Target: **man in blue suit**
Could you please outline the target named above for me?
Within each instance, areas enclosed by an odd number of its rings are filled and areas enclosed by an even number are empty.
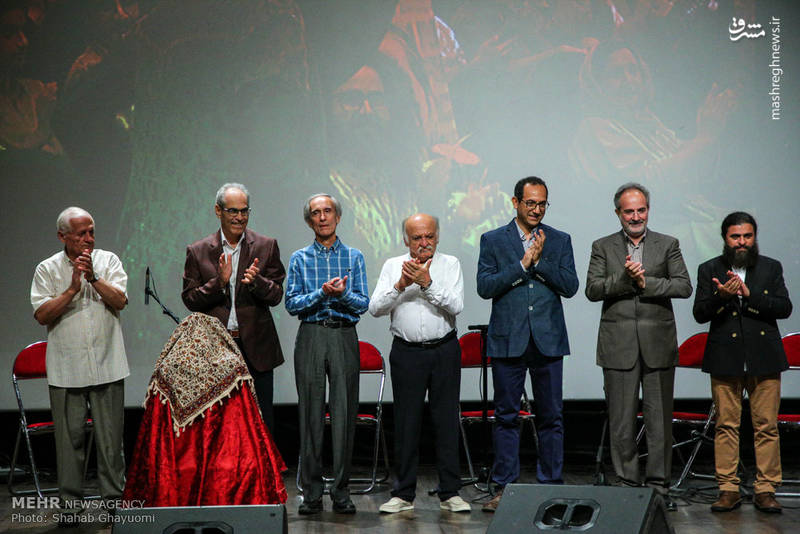
[[[504,486],[517,480],[520,471],[519,454],[520,429],[518,415],[526,374],[531,372],[539,440],[539,457],[537,465],[537,480],[541,483],[562,484],[563,450],[562,380],[563,365],[562,357],[570,353],[561,297],[572,297],[577,291],[579,283],[576,273],[570,235],[541,223],[548,206],[548,190],[544,181],[536,176],[517,181],[512,200],[517,216],[509,224],[482,235],[477,276],[477,291],[482,298],[493,300],[487,340],[487,354],[491,359],[496,420],[494,431],[495,458],[491,482],[500,488],[495,497],[484,506],[483,511],[494,512],[498,506]]]

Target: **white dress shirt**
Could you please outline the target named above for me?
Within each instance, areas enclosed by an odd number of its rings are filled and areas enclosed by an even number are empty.
[[[48,326],[48,342],[46,354],[47,380],[49,385],[70,388],[77,388],[114,382],[128,376],[129,372],[118,311],[114,310],[104,302],[98,292],[81,276],[81,287],[61,316]],[[73,265],[63,250],[42,262],[37,266],[31,287],[31,303],[35,312],[44,303],[62,294],[71,284]],[[91,253],[94,275],[126,294],[127,276],[118,257],[111,252],[95,249]]]
[[[244,233],[240,238],[235,247],[232,247],[225,236],[223,231],[220,228],[220,233],[223,249],[223,253],[231,256],[231,275],[228,283],[229,287],[229,293],[231,300],[231,308],[227,325],[227,330],[238,330],[239,328],[235,305],[236,285],[238,274],[238,269],[241,247],[241,243],[244,237]]]
[[[401,292],[394,288],[401,276],[403,262],[412,260],[409,254],[388,259],[384,264],[376,287],[370,300],[369,311],[375,318],[391,313],[390,331],[396,336],[410,342],[422,342],[440,339],[456,328],[455,316],[463,310],[463,278],[459,260],[455,257],[435,252],[430,267],[431,284],[425,291],[417,284],[410,285]]]
[[[744,284],[746,281],[746,277],[747,267],[731,267],[731,269],[742,281]],[[739,293],[738,298],[739,302],[741,303],[744,297]]]

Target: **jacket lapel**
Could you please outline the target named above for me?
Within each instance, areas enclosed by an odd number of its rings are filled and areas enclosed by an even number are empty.
[[[644,239],[645,243],[643,253],[643,265],[647,276],[648,271],[652,272],[654,263],[658,263],[663,257],[663,253],[662,249],[663,245],[659,235],[654,232],[648,232]]]
[[[623,231],[617,232],[617,238],[614,242],[614,253],[619,263],[619,266],[624,267],[628,251],[627,250],[627,245],[626,238]]]
[[[241,248],[239,252],[239,260],[237,270],[237,279],[235,285],[236,296],[238,297],[240,290],[241,292],[242,286],[241,281],[244,275],[244,273],[251,263],[250,254],[250,250],[252,242],[253,241],[250,233],[246,229],[245,232],[242,236],[241,241]]]
[[[218,230],[213,236],[212,240],[209,243],[210,252],[209,252],[212,265],[216,268],[218,263],[219,257],[222,253],[222,249],[221,230]]]
[[[514,219],[506,226],[506,230],[505,232],[512,250],[513,250],[515,254],[517,259],[521,259],[524,255],[524,251],[521,239],[519,237],[519,233],[518,228]]]
[[[759,269],[759,262],[756,260],[756,264],[747,268],[746,272],[746,276],[744,282],[751,291],[752,292],[754,288],[763,287],[759,284],[763,269]]]

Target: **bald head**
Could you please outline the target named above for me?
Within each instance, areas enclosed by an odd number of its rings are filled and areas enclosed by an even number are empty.
[[[431,258],[435,252],[439,236],[439,225],[438,218],[427,214],[420,213],[411,216],[403,221],[404,240],[409,249],[411,257],[424,262]]]

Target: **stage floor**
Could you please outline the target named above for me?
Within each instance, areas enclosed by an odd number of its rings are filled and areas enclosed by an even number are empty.
[[[352,496],[359,513],[350,516],[334,514],[330,509],[330,500],[325,498],[323,512],[313,516],[299,516],[296,511],[301,500],[294,483],[295,470],[291,469],[285,474],[289,496],[286,506],[290,534],[329,534],[355,531],[393,534],[484,533],[494,515],[480,511],[481,504],[489,498],[468,485],[460,494],[474,505],[471,513],[452,513],[440,511],[437,498],[426,493],[437,485],[435,470],[432,466],[423,466],[420,470],[418,493],[414,510],[391,515],[380,514],[377,507],[390,498],[388,485],[376,487],[371,494]],[[784,509],[783,514],[765,514],[755,510],[747,496],[740,509],[730,513],[714,514],[709,511],[709,504],[715,499],[716,491],[694,491],[709,481],[691,481],[684,484],[687,489],[674,494],[679,509],[666,515],[677,534],[757,534],[800,533],[800,499],[781,498]],[[12,500],[5,486],[0,497],[0,532],[33,534],[55,531],[87,534],[111,532],[101,524],[88,524],[69,530],[59,529],[46,512],[42,518],[32,518],[32,511],[12,508]],[[595,469],[589,465],[570,466],[565,482],[574,485],[591,485]],[[800,478],[800,468],[784,466],[784,478]],[[534,471],[526,471],[519,482],[526,483],[534,480]],[[620,525],[619,534],[625,534],[624,525]],[[27,516],[25,520],[20,520],[19,515]],[[786,486],[787,491],[798,489]]]

